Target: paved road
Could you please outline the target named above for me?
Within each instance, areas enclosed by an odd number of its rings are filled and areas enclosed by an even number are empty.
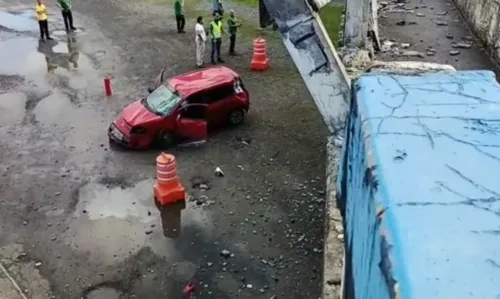
[[[262,75],[248,72],[251,39],[257,35],[255,22],[246,19],[238,46],[242,56],[226,63],[241,73],[252,96],[251,112],[245,126],[216,134],[202,148],[174,149],[181,177],[192,199],[182,211],[174,209],[164,216],[168,237],[164,236],[160,215],[151,199],[156,151],[136,153],[109,149],[105,130],[121,108],[146,92],[149,83],[165,65],[170,76],[190,70],[194,64],[193,20],[199,14],[209,15],[206,4],[195,6],[187,0],[188,23],[186,36],[175,34],[171,5],[162,1],[108,0],[74,1],[75,25],[80,29],[68,39],[57,11],[50,2],[50,28],[56,41],[50,44],[38,43],[31,1],[12,2],[0,0],[0,189],[0,261],[29,298],[181,298],[181,289],[190,281],[198,286],[197,298],[269,298],[276,295],[282,298],[318,298],[321,285],[324,194],[325,128],[308,93],[280,41],[273,32],[265,33],[269,43],[272,68]],[[113,75],[114,96],[108,99],[103,96],[102,79],[105,74]],[[7,299],[22,298],[7,294],[9,282],[4,273],[0,273],[0,297]],[[255,10],[227,3],[244,17],[255,15]],[[212,172],[219,165],[227,176],[216,178]],[[211,188],[205,192],[192,186],[201,181]],[[228,258],[221,257],[220,252],[225,249],[234,254]]]
[[[414,57],[406,57],[402,55],[395,55],[393,49],[379,56],[386,60],[417,60],[449,64],[460,70],[487,69],[495,71],[499,75],[498,69],[481,48],[481,43],[475,39],[454,4],[452,0],[409,0],[402,4],[397,4],[390,0],[389,5],[379,13],[380,33],[381,37],[395,41],[397,47],[401,50],[401,44],[407,43],[411,46],[403,51],[418,51],[413,54],[422,54],[424,58]],[[471,49],[459,48],[454,48],[452,44],[472,44]],[[450,53],[456,50],[460,53]]]

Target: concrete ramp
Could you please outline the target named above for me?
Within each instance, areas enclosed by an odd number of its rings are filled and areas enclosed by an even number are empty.
[[[500,87],[491,71],[467,71],[426,74],[415,76],[402,76],[386,74],[367,74],[353,82],[352,95],[343,154],[338,178],[339,204],[344,215],[346,254],[346,298],[367,299],[434,299],[470,298],[495,299],[500,298],[500,190],[498,171],[500,164]]]

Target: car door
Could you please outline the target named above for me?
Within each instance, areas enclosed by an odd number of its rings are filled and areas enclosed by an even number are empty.
[[[231,110],[230,102],[234,92],[233,84],[232,83],[228,84],[225,84],[212,89],[207,92],[207,102],[208,106],[207,113],[207,120],[210,126],[219,126],[226,123],[229,114]]]
[[[176,134],[181,137],[185,139],[198,141],[199,140],[206,140],[208,137],[207,121],[205,119],[207,109],[207,105],[203,104],[188,104],[180,109],[179,113],[177,114],[176,127]]]

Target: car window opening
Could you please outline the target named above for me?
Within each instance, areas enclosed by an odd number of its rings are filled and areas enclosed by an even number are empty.
[[[172,89],[168,85],[163,84],[151,93],[146,99],[145,104],[152,112],[165,116],[171,114],[174,109],[181,100],[181,97]]]
[[[187,107],[182,111],[181,115],[183,118],[194,119],[205,119],[206,107],[207,106],[198,105],[195,105]]]

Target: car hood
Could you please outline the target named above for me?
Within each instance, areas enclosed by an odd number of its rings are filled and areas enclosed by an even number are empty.
[[[153,113],[146,109],[146,107],[142,104],[140,99],[124,108],[123,112],[121,117],[132,127],[146,123],[149,123],[161,119],[161,117]]]

